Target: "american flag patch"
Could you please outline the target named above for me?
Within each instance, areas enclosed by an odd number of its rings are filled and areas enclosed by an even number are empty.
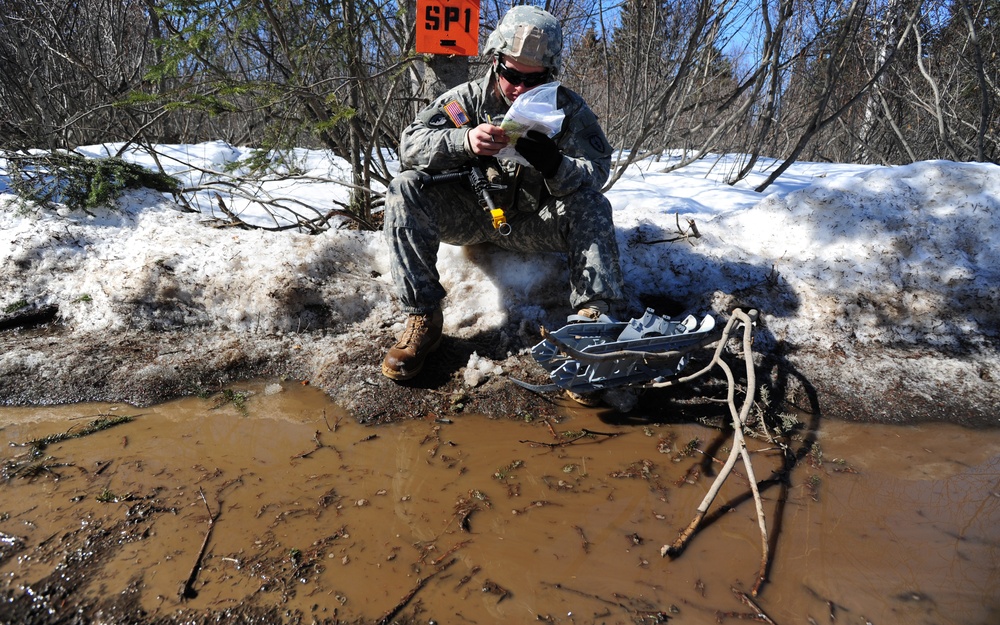
[[[457,128],[463,126],[469,122],[469,117],[457,100],[452,100],[445,104],[443,108],[444,111]]]

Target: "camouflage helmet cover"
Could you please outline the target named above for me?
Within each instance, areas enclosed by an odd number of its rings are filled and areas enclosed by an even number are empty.
[[[562,40],[562,29],[557,19],[549,13],[537,7],[528,5],[520,5],[510,9],[493,33],[488,37],[485,48],[485,55],[500,54],[530,65],[545,67],[555,74],[559,72],[561,64]]]

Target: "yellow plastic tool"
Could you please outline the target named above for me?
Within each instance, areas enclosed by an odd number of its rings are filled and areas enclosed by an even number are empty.
[[[509,235],[511,228],[507,221],[504,212],[502,208],[497,207],[490,209],[494,228],[498,230],[501,235]]]

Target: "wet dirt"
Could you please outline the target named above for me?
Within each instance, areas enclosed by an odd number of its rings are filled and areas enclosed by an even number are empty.
[[[466,414],[366,427],[351,418],[318,389],[286,380],[243,384],[207,398],[188,398],[144,408],[110,403],[0,409],[4,446],[0,510],[0,623],[709,623],[767,619],[775,623],[911,624],[916,623],[994,624],[1000,619],[1000,432],[937,424],[898,426],[811,420],[786,440],[788,455],[770,440],[748,440],[763,495],[772,557],[766,583],[752,603],[746,600],[761,564],[761,538],[744,470],[739,463],[685,551],[674,559],[659,554],[691,520],[731,445],[731,434],[695,422],[610,421],[603,412],[561,406],[557,417],[501,419]]]

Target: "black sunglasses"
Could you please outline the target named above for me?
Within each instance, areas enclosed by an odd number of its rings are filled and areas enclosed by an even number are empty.
[[[523,85],[528,88],[532,88],[550,81],[551,77],[549,71],[530,73],[523,73],[507,67],[502,61],[497,63],[497,73],[513,86]]]

